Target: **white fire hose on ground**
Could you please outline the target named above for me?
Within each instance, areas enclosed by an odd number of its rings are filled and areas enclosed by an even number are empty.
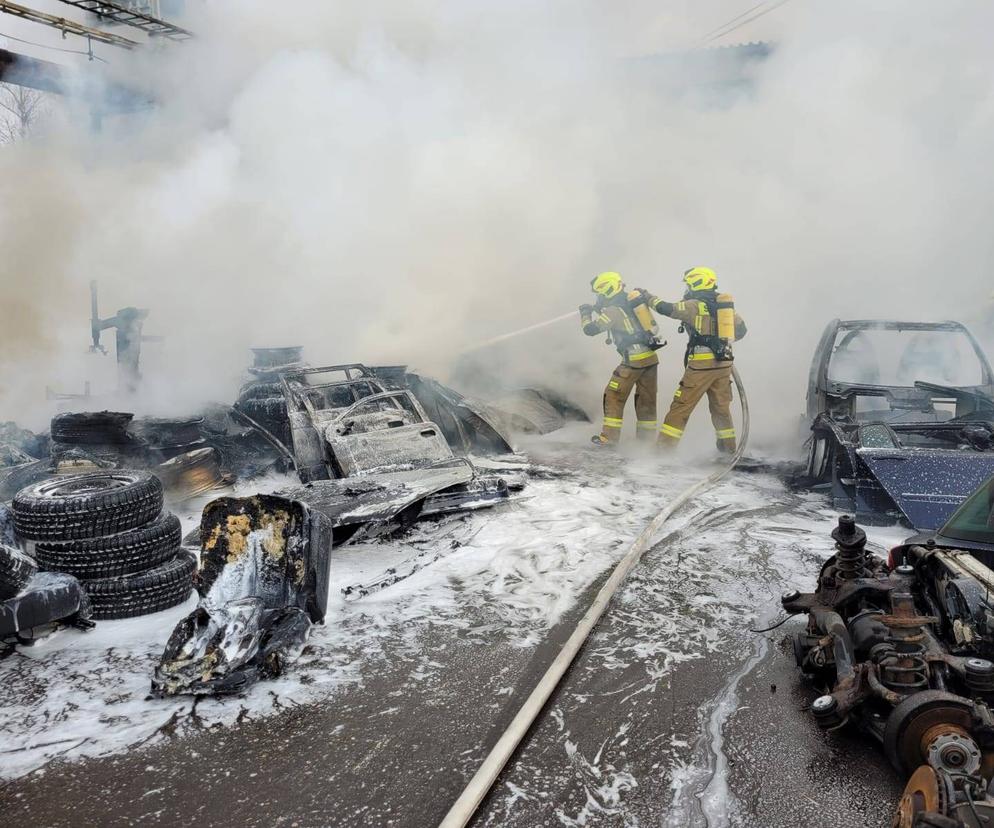
[[[603,585],[570,636],[520,709],[441,822],[439,828],[463,828],[469,823],[512,755],[540,714],[608,606],[610,601],[642,557],[669,518],[692,498],[711,487],[732,470],[741,458],[748,440],[750,423],[748,401],[743,384],[737,371],[733,366],[732,375],[738,392],[742,415],[741,439],[728,464],[682,492],[651,520],[636,538]],[[475,346],[478,348],[554,322],[558,318]]]

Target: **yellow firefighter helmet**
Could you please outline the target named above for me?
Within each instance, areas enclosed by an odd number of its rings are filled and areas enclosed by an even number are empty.
[[[594,292],[607,298],[610,298],[618,294],[622,289],[622,282],[620,274],[616,272],[604,272],[595,277],[591,282],[591,287]]]
[[[712,269],[704,267],[695,267],[685,271],[683,278],[685,282],[692,291],[712,290],[717,286],[717,278],[715,273]]]

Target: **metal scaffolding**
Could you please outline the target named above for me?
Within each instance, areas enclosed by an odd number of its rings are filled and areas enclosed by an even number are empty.
[[[107,22],[131,26],[142,30],[151,37],[163,37],[171,40],[180,41],[194,37],[192,32],[156,17],[130,9],[118,2],[108,2],[108,0],[61,0],[59,1],[92,13]]]
[[[89,40],[130,50],[141,45],[138,41],[133,40],[84,25],[74,21],[45,13],[5,0],[0,0],[0,12],[8,14],[58,29],[64,34],[72,34],[87,38]]]

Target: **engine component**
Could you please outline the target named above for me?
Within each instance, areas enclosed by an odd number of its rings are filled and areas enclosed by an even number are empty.
[[[846,723],[847,719],[840,713],[838,701],[832,695],[823,695],[814,700],[811,705],[811,711],[820,729],[828,731],[837,729]]]
[[[974,775],[980,771],[982,758],[980,750],[972,738],[964,733],[950,730],[931,739],[927,753],[928,764],[932,767],[953,774]],[[924,741],[930,741],[927,733]]]
[[[856,525],[852,516],[844,515],[839,518],[838,525],[832,533],[832,537],[836,542],[837,551],[836,562],[839,577],[847,580],[866,576],[866,557],[865,553],[866,537],[865,532]]]
[[[923,765],[916,770],[908,781],[896,813],[893,824],[894,828],[915,828],[920,824],[917,819],[918,815],[928,813],[944,813],[948,804],[943,795],[945,791],[940,788],[938,776],[933,768]]]
[[[832,534],[837,551],[820,569],[816,592],[784,594],[781,602],[788,613],[808,613],[807,630],[793,635],[794,659],[821,694],[810,707],[818,728],[830,732],[850,722],[878,741],[889,761],[908,782],[892,824],[906,828],[972,828],[994,818],[994,714],[987,704],[994,701],[994,644],[991,640],[994,607],[989,600],[994,574],[970,551],[938,549],[933,541],[915,539],[893,551],[889,565],[866,550],[866,537],[851,517],[843,516]]]
[[[983,696],[994,692],[994,663],[986,659],[973,657],[965,659],[964,666],[964,673],[967,686],[973,693]]]

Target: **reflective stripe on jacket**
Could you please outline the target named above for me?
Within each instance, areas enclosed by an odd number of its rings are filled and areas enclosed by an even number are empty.
[[[593,336],[603,333],[609,333],[614,340],[616,348],[626,364],[632,367],[647,367],[658,363],[658,358],[654,350],[640,342],[625,341],[631,337],[641,335],[642,329],[637,319],[628,309],[617,304],[609,304],[581,316],[581,325],[587,335]]]

